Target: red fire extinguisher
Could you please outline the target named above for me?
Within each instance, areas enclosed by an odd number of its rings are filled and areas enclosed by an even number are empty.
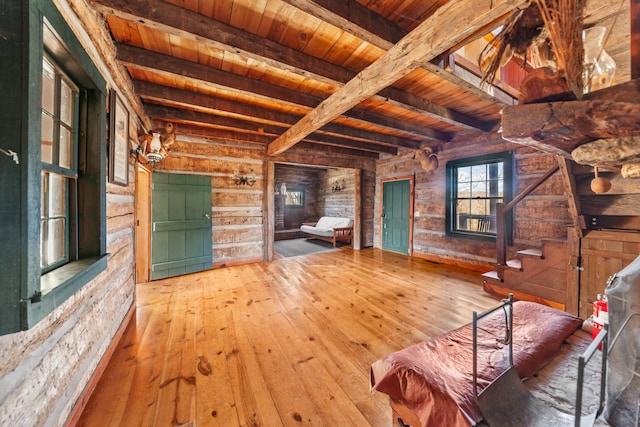
[[[595,339],[603,328],[605,324],[608,324],[608,306],[606,296],[601,294],[597,294],[597,299],[593,305],[593,318],[592,339]],[[599,348],[601,349],[601,344]]]

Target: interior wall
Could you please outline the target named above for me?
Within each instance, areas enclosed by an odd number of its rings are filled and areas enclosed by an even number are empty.
[[[109,255],[106,269],[28,331],[0,336],[0,426],[64,426],[76,402],[89,382],[135,299],[134,260],[134,199],[135,177],[134,167],[129,168],[129,185],[124,187],[107,183],[106,242]],[[87,12],[86,2],[77,0],[55,0],[56,5],[97,67],[102,71],[108,83],[117,79],[110,76],[103,58],[98,56],[94,40],[112,42],[105,32],[104,24],[94,19],[93,14]]]
[[[355,185],[354,172],[352,169],[340,168],[327,170],[322,176],[318,184],[320,195],[318,199],[319,209],[321,216],[347,217],[355,220]]]
[[[133,243],[135,168],[129,167],[129,187],[123,187],[112,184],[107,184],[107,235],[108,269],[62,304],[43,320],[30,330],[0,337],[0,426],[64,425],[76,402],[87,385],[135,299],[134,258]]]
[[[275,189],[278,193],[282,183],[286,184],[288,190],[300,189],[305,191],[304,208],[301,217],[296,221],[299,216],[292,218],[290,214],[291,209],[284,206],[284,201],[282,201],[282,206],[284,218],[281,228],[278,227],[278,223],[276,220],[276,230],[283,229],[298,229],[303,222],[315,222],[321,214],[319,207],[319,199],[321,194],[318,184],[326,170],[318,168],[311,168],[299,166],[275,164]]]
[[[496,135],[484,135],[476,140],[455,141],[448,143],[446,148],[437,150],[439,161],[438,169],[429,173],[423,171],[415,159],[413,150],[404,150],[397,156],[389,156],[377,162],[374,228],[374,247],[381,247],[381,181],[411,174],[415,175],[415,190],[413,244],[414,256],[447,260],[448,262],[480,266],[491,270],[496,261],[495,243],[491,243],[447,237],[445,233],[446,173],[446,161],[504,151],[513,150],[515,161],[515,196],[558,163],[555,157],[503,141]],[[517,250],[541,246],[540,238],[567,239],[566,227],[571,223],[568,204],[560,174],[556,173],[516,207],[514,213],[514,225],[513,246],[508,247],[509,257],[513,256]]]
[[[172,145],[170,153],[163,161],[156,165],[155,170],[170,173],[189,173],[211,177],[212,189],[212,235],[213,263],[217,266],[224,266],[230,263],[262,261],[265,229],[265,186],[264,167],[265,149],[263,145],[242,144],[226,141],[217,141],[180,135],[180,129],[178,124],[176,142]],[[254,173],[256,181],[252,184],[234,184],[233,176],[236,171],[241,177]]]

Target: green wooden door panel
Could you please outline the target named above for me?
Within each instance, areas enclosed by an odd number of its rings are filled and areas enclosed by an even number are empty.
[[[158,221],[153,223],[153,231],[157,231],[160,232],[165,231],[188,230],[207,228],[211,226],[210,220],[206,219],[202,219],[198,220],[186,220],[182,221],[178,220],[174,221]]]
[[[151,280],[187,274],[210,269],[212,265],[212,231],[210,215],[211,211],[211,181],[209,177],[202,176],[154,173],[152,191],[152,236],[151,259]]]
[[[383,183],[383,194],[382,247],[383,249],[406,254],[409,254],[410,196],[410,180],[401,180],[399,181],[392,181]]]

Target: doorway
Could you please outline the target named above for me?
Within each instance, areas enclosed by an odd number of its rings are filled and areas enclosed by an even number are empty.
[[[151,280],[176,276],[212,269],[211,177],[206,176],[152,173],[152,192],[151,215],[152,226],[151,233]]]
[[[413,201],[412,198],[412,178],[407,178],[383,182],[382,195],[382,249],[409,255],[411,251],[411,242],[410,233],[412,222]]]

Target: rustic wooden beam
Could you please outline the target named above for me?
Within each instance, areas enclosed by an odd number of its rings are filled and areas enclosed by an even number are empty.
[[[577,191],[576,182],[573,173],[572,163],[567,159],[563,157],[557,157],[559,167],[563,182],[565,193],[567,197],[569,212],[573,225],[571,228],[570,232],[575,233],[577,238],[583,238],[583,231],[586,227],[585,219],[581,214],[580,200]]]
[[[219,115],[152,104],[147,104],[145,110],[149,116],[156,119],[172,121],[179,120],[191,123],[201,123],[235,130],[261,134],[266,134],[276,137],[282,134],[286,129],[287,125],[272,124],[250,120]],[[364,140],[355,140],[333,135],[332,145],[339,139],[343,141],[341,145],[354,148],[365,148],[371,151],[379,151],[384,152],[395,147],[418,148],[419,142],[409,141],[389,135],[370,133],[374,139]],[[321,140],[325,136],[320,132],[315,132],[313,136],[316,140]]]
[[[282,133],[287,127],[249,121],[236,118],[221,116],[195,111],[175,108],[153,104],[148,104],[145,108],[147,115],[157,120],[208,126],[252,134],[270,136],[271,140]],[[340,146],[349,149],[370,152],[396,154],[397,150],[390,141],[385,145],[369,143],[363,141],[334,137],[315,133],[309,136],[304,140],[329,146]]]
[[[323,99],[301,92],[238,75],[148,50],[124,44],[118,44],[117,54],[118,60],[122,65],[157,74],[165,75],[229,91],[235,92],[269,102],[278,101],[279,104],[283,104],[298,108],[304,108],[308,111],[321,103]],[[392,131],[406,133],[415,137],[436,141],[447,141],[452,137],[449,133],[430,129],[407,122],[396,120],[356,108],[345,112],[343,117],[367,125],[373,125]]]
[[[177,134],[191,137],[204,138],[212,140],[216,140],[236,142],[240,142],[244,144],[264,145],[266,146],[273,138],[267,135],[243,132],[238,131],[207,126],[200,124],[188,124],[172,120],[171,122],[176,123]]]
[[[504,108],[502,116],[502,137],[506,140],[523,145],[529,146],[548,153],[571,158],[571,152],[577,147],[592,140],[599,139],[640,135],[640,103],[608,101],[606,96],[607,90],[601,90],[600,100],[587,100],[530,104]]]
[[[305,139],[301,144],[299,148],[304,149],[308,149],[320,152],[331,154],[341,155],[345,155],[357,157],[363,157],[373,159],[379,159],[379,154],[374,152],[361,150],[352,149],[342,146],[334,146],[325,144],[321,144],[316,142],[310,141]]]
[[[473,8],[457,2],[447,3],[394,46],[381,58],[361,72],[353,79],[323,102],[299,122],[269,145],[268,154],[273,155],[279,153],[294,145],[306,136],[381,89],[388,86],[426,62],[434,58],[449,46],[464,38],[477,29],[512,10],[526,5],[527,1],[520,0],[514,1],[499,0],[475,2]]]
[[[386,50],[405,36],[407,32],[396,24],[356,1],[350,0],[282,0],[285,2],[307,13],[333,25],[338,28],[376,46]]]
[[[167,3],[150,5],[146,0],[91,0],[95,7],[104,13],[116,16],[125,20],[143,24],[158,30],[224,51],[230,51],[275,68],[287,70],[291,72],[338,88],[353,78],[356,73],[331,63],[234,27],[192,11]],[[484,130],[486,126],[483,122],[459,112],[442,106],[435,112],[425,108],[427,104],[409,104],[406,108],[419,110],[425,115],[457,126],[477,128]],[[385,101],[390,98],[401,104],[418,97],[395,88],[389,88],[376,96],[376,92],[385,88],[380,88],[369,96],[381,101]],[[440,111],[443,107],[449,112],[443,116]]]
[[[286,127],[297,122],[302,116],[282,112],[221,98],[214,98],[203,94],[142,81],[136,79],[135,84],[137,94],[145,100],[157,104],[172,104],[178,107],[197,108],[204,108],[231,114],[235,117],[245,120],[276,125]],[[329,123],[318,131],[335,135],[385,143],[389,140],[378,133],[336,124]],[[405,140],[403,147],[414,148],[419,145],[419,141]]]
[[[225,129],[213,128],[200,125],[186,124],[179,122],[174,122],[178,129],[177,134],[188,137],[205,138],[214,141],[223,141],[232,144],[240,144],[244,147],[251,145],[266,147],[268,143],[273,140],[272,136],[242,132]],[[359,158],[379,159],[379,152],[384,152],[388,149],[390,154],[397,154],[396,148],[381,147],[375,151],[368,147],[365,149],[355,148],[350,148],[313,139],[306,139],[298,145],[308,150],[314,150],[320,153],[336,154],[352,156]],[[172,148],[180,144],[179,140]]]
[[[630,0],[630,42],[631,64],[631,79],[640,79],[640,0]]]
[[[324,21],[384,50],[388,50],[403,37],[407,35],[406,31],[391,21],[353,0],[283,0],[313,16],[318,16]],[[422,65],[422,68],[459,87],[483,99],[502,105],[514,105],[514,97],[501,89],[495,87],[493,90],[500,93],[494,95],[450,71],[444,69],[437,64],[430,62]],[[495,28],[504,17],[499,18],[488,26]],[[483,28],[482,36],[493,28]],[[467,42],[472,40],[463,40]]]

